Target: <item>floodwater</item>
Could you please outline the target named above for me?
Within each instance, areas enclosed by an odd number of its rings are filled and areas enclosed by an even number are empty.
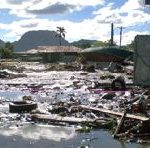
[[[11,127],[7,129],[0,129],[0,147],[3,148],[32,148],[79,148],[84,145],[87,148],[116,148],[149,148],[150,146],[150,145],[146,144],[139,144],[120,141],[113,139],[111,135],[108,131],[100,130],[95,130],[89,133],[79,133],[75,132],[73,127],[66,127],[39,125],[26,125],[28,126],[19,127],[19,128],[15,127]]]

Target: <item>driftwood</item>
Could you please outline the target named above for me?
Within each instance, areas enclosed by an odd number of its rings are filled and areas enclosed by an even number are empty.
[[[82,105],[80,105],[80,107],[87,110],[91,110],[104,113],[112,115],[119,117],[123,116],[124,113],[120,112],[115,112],[110,110],[99,108],[93,107]],[[148,121],[149,119],[149,118],[137,115],[130,114],[126,114],[126,118],[128,118],[142,121],[145,122],[143,121]]]
[[[94,123],[92,124],[100,123],[104,123],[104,120],[98,120],[86,118],[82,118],[70,117],[63,117],[56,115],[46,115],[38,114],[35,114],[31,115],[32,122],[33,121],[41,122],[52,123],[62,123],[75,124],[79,124]]]

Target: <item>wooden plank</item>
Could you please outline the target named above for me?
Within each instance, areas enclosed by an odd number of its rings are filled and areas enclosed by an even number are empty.
[[[123,125],[125,119],[126,113],[126,109],[123,114],[117,127],[114,133],[114,137],[118,134],[120,133],[121,129],[121,128]]]
[[[56,115],[49,115],[37,114],[33,114],[31,117],[32,120],[35,121],[51,122],[63,122],[71,124],[84,123],[96,123],[96,121],[91,119],[83,118],[68,117],[63,117]]]
[[[116,116],[120,116],[118,117],[123,116],[124,113],[120,112],[115,112],[110,110],[99,108],[93,107],[82,105],[79,106],[84,109],[96,111],[108,114]],[[126,114],[126,117],[129,118],[142,121],[148,121],[149,119],[149,118],[137,115],[130,114]]]

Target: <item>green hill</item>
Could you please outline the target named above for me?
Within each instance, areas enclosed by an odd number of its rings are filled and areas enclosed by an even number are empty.
[[[71,43],[72,45],[83,49],[93,47],[107,47],[110,45],[106,42],[95,40],[90,40],[82,39],[78,41],[76,41]]]

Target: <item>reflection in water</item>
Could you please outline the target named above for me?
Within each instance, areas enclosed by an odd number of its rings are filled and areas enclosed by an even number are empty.
[[[74,137],[75,135],[75,133],[74,128],[70,127],[49,126],[45,125],[46,126],[42,125],[29,125],[31,126],[27,126],[19,127],[13,126],[7,129],[0,129],[0,134],[4,136],[17,136],[15,135],[23,137],[25,139],[30,139],[34,140],[45,139],[57,141],[61,141],[61,139],[65,139],[68,140]]]
[[[129,143],[122,141],[123,142],[113,139],[110,133],[106,131],[100,130],[93,130],[92,132],[88,133],[75,133],[73,127],[65,127],[40,125],[35,125],[27,124],[21,127],[12,126],[9,128],[4,128],[0,129],[0,148],[29,148],[78,148],[82,146],[82,145],[87,146],[89,147],[87,148],[101,148],[99,147],[106,148],[149,148],[149,145],[133,143]]]
[[[122,141],[120,141],[121,148],[126,148],[125,143]]]

